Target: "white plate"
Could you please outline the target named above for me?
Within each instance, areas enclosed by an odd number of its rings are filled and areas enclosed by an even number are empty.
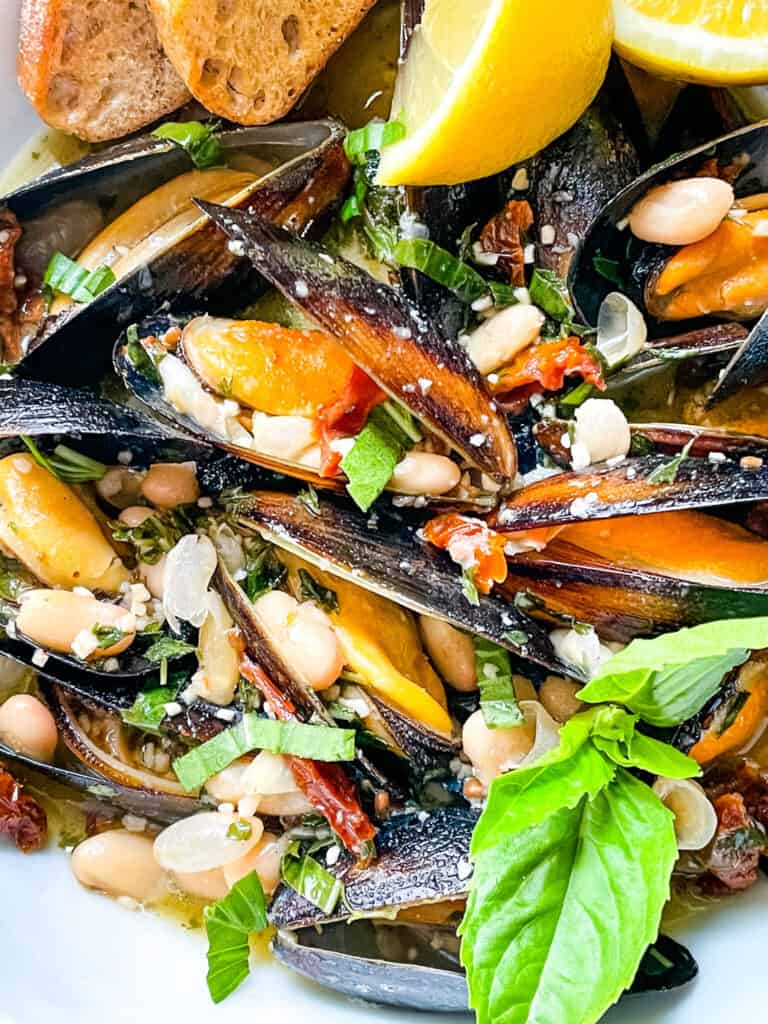
[[[338,998],[300,980],[276,965],[255,964],[250,980],[222,1006],[211,1005],[205,985],[205,943],[203,937],[155,915],[129,912],[107,899],[80,889],[71,876],[66,855],[55,848],[24,858],[0,838],[0,1024],[94,1024],[168,1020],[188,1024],[252,1024],[255,1020],[283,1024],[400,1024],[417,1020],[422,1024],[448,1024],[458,1018],[373,1009]],[[733,1021],[736,1010],[741,1019],[765,1020],[765,950],[768,946],[768,886],[764,883],[749,893],[733,898],[673,933],[689,945],[701,965],[700,978],[681,993],[631,999],[608,1015],[609,1024],[706,1024]],[[0,95],[2,99],[1,167],[40,126],[15,83],[15,26],[12,18],[0,17]],[[538,1024],[574,1024],[570,1021],[543,1021]],[[14,0],[0,0],[6,12]],[[583,971],[592,971],[595,965],[584,963]]]

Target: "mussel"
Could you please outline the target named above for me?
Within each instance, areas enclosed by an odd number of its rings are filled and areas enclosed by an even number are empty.
[[[341,144],[344,129],[332,120],[226,131],[219,136],[225,166],[190,170],[190,159],[172,143],[149,136],[135,139],[49,174],[6,197],[6,231],[18,239],[15,256],[16,281],[25,283],[10,297],[17,313],[4,325],[4,363],[25,362],[25,374],[81,384],[108,367],[110,347],[121,325],[146,315],[182,293],[188,302],[236,293],[250,267],[236,248],[229,247],[190,202],[196,195],[227,204],[246,205],[297,230],[304,230],[333,204],[345,186],[349,170]],[[112,284],[85,303],[61,295],[49,306],[41,288],[45,268],[56,250],[75,258],[86,271],[110,270]],[[90,344],[84,349],[82,339],[87,333]],[[80,354],[75,362],[70,355],[74,349]]]

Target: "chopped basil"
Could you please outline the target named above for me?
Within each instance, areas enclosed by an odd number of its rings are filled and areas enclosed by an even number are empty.
[[[125,634],[120,630],[114,627],[97,624],[93,626],[92,631],[98,642],[98,649],[107,649],[114,646],[124,638]]]
[[[428,239],[410,238],[400,240],[395,247],[394,256],[397,263],[419,271],[445,287],[465,303],[471,303],[490,295],[496,305],[511,305],[518,301],[513,287],[496,282],[488,281],[475,269]]]
[[[512,669],[509,655],[504,649],[484,638],[473,635],[477,681],[480,694],[480,706],[485,723],[490,728],[508,728],[521,725],[524,720],[515,695],[512,678]]]
[[[127,724],[146,732],[160,734],[160,724],[166,716],[165,705],[172,702],[176,699],[178,688],[174,686],[158,687],[144,691],[138,693],[132,706],[121,712],[121,718]]]
[[[164,554],[168,553],[182,537],[194,530],[194,522],[184,510],[178,507],[163,513],[156,511],[136,527],[128,527],[118,521],[113,524],[112,535],[115,540],[130,543],[134,548],[138,560],[150,564],[156,564]]]
[[[280,586],[287,576],[288,570],[276,555],[274,547],[267,542],[255,538],[246,545],[245,577],[240,584],[251,602],[255,601],[261,596]]]
[[[529,287],[529,292],[532,303],[538,306],[550,317],[559,322],[567,322],[569,326],[575,315],[566,284],[560,276],[553,271],[537,268],[533,273]]]
[[[317,582],[306,569],[299,569],[299,575],[302,599],[313,601],[326,611],[331,612],[338,611],[339,603],[335,591],[324,587]]]
[[[180,783],[187,792],[196,790],[215,774],[225,768],[238,758],[256,749],[262,749],[320,761],[351,761],[355,755],[355,735],[354,731],[326,726],[272,720],[250,713],[244,715],[240,722],[192,750],[175,761],[173,766]]]
[[[116,281],[115,275],[109,267],[101,266],[92,271],[86,269],[60,252],[55,252],[50,261],[43,276],[43,286],[55,293],[65,295],[80,303],[88,303]]]
[[[394,403],[385,403],[372,410],[366,425],[355,440],[354,446],[342,460],[340,465],[348,479],[347,490],[359,508],[366,512],[387,486],[397,465],[414,444],[413,431],[405,429],[399,407]],[[394,406],[395,412],[391,411],[390,405]]]
[[[167,635],[163,635],[157,638],[143,654],[144,658],[153,663],[161,663],[168,660],[190,654],[195,651],[194,645]]]
[[[230,824],[226,832],[227,837],[233,839],[241,841],[246,841],[252,837],[252,827],[249,821],[238,819]]]
[[[521,630],[509,630],[503,634],[503,639],[517,646],[523,646],[527,644],[530,638],[528,634]]]
[[[217,165],[221,165],[224,161],[221,144],[214,134],[216,126],[207,125],[197,121],[191,121],[182,123],[167,122],[151,132],[154,136],[163,139],[168,139],[186,151],[194,165],[198,168],[205,168]]]
[[[352,193],[343,204],[340,217],[342,224],[355,220],[360,221],[364,237],[375,259],[389,263],[393,262],[393,251],[399,236],[399,224],[401,209],[402,189],[382,187],[375,184],[381,148],[399,141],[405,134],[405,127],[398,121],[385,122],[373,121],[362,128],[349,133],[345,142],[345,151],[354,168]]]
[[[679,454],[668,461],[656,467],[647,477],[647,482],[653,484],[674,483],[682,463],[688,458],[688,454],[696,438],[692,437]]]
[[[284,882],[307,900],[326,914],[332,914],[345,892],[342,882],[330,873],[309,855],[302,855],[298,843],[293,842],[283,857],[281,864],[281,877]]]
[[[298,493],[297,498],[302,505],[312,514],[318,516],[321,512],[318,496],[313,486],[310,484]]]
[[[462,575],[462,593],[466,600],[473,606],[479,606],[479,595],[475,580],[475,570],[472,566],[463,570]]]
[[[140,339],[137,325],[133,324],[126,329],[126,354],[129,361],[140,375],[157,385],[161,385],[161,378],[155,363]]]
[[[265,897],[258,873],[254,871],[236,884],[225,898],[206,908],[204,917],[209,947],[207,955],[208,963],[207,981],[209,992],[214,1003],[219,1003],[234,991],[249,974],[249,934],[264,931],[268,926]]]
[[[385,122],[378,120],[373,120],[363,127],[349,132],[344,143],[345,152],[351,163],[358,163],[368,153],[372,151],[380,151],[383,147],[396,143],[406,136],[406,130],[405,125],[397,120]]]
[[[598,275],[616,285],[619,289],[623,290],[626,286],[620,269],[620,265],[618,261],[604,256],[598,252],[593,258],[593,268]]]
[[[79,453],[63,445],[57,445],[51,455],[43,454],[33,439],[27,435],[20,435],[21,439],[32,455],[36,462],[59,479],[66,483],[74,484],[98,481],[104,476],[107,470],[106,465]]]

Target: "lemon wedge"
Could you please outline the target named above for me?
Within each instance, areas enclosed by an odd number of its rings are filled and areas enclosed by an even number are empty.
[[[768,82],[768,4],[743,0],[614,0],[615,46],[620,55],[629,61],[657,75],[713,85],[752,84]]]
[[[586,109],[602,83],[610,55],[612,25],[611,0],[427,0],[423,21],[413,34],[407,57],[398,75],[391,115],[406,124],[407,137],[383,150],[377,181],[385,185],[433,185],[463,182],[496,173],[535,153],[571,126]]]

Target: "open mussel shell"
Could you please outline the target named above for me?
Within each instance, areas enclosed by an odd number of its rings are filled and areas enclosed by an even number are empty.
[[[458,941],[454,931],[414,925],[393,925],[361,920],[356,922],[325,925],[322,929],[308,928],[295,931],[279,930],[271,947],[277,960],[306,978],[347,997],[385,1005],[430,1012],[467,1013],[469,1008],[466,978],[458,958]],[[446,931],[445,946],[453,945],[454,950],[444,949],[438,941]]]
[[[746,470],[731,460],[719,463],[701,458],[684,458],[672,467],[667,456],[649,455],[625,460],[618,466],[558,474],[525,487],[506,500],[494,517],[495,528],[501,532],[513,532],[568,524],[588,520],[761,501],[768,495],[768,465]]]
[[[239,459],[244,460],[266,471],[262,476],[263,480],[271,473],[288,475],[323,489],[342,490],[344,485],[340,478],[323,476],[298,462],[285,462],[255,449],[245,448],[208,432],[190,416],[180,412],[169,402],[164,393],[162,384],[156,374],[146,373],[146,367],[135,363],[131,357],[128,338],[124,332],[116,342],[113,354],[114,368],[132,395],[143,403],[162,421],[199,439],[202,443],[211,444]],[[170,329],[183,327],[193,317],[161,313],[145,319],[136,326],[138,339],[163,336]]]
[[[647,636],[721,619],[768,615],[768,586],[741,586],[724,581],[707,583],[697,580],[688,580],[643,567],[613,564],[597,555],[556,539],[542,553],[530,553],[509,559],[508,578],[499,589],[509,599],[529,609],[529,614],[553,627],[575,620],[591,623],[603,639],[626,643],[637,636]]]
[[[458,807],[446,807],[430,813],[406,814],[392,818],[381,826],[376,838],[377,858],[367,862],[355,862],[349,854],[344,854],[330,870],[345,885],[345,901],[331,916],[327,915],[291,888],[283,886],[279,889],[270,909],[270,919],[277,927],[294,929],[350,917],[363,917],[450,900],[458,900],[466,895],[469,885],[469,849],[472,832],[478,817],[475,811]]]
[[[487,638],[532,661],[559,672],[572,672],[558,660],[544,631],[524,615],[496,598],[481,596],[476,606],[464,597],[454,566],[446,556],[418,540],[415,526],[394,513],[381,512],[368,517],[337,498],[319,498],[315,509],[299,496],[263,490],[234,500],[232,509],[240,528],[255,530],[270,541],[329,572],[376,593],[415,612],[444,620],[457,627]]]
[[[218,457],[215,449],[150,420],[135,411],[98,398],[92,394],[49,383],[20,379],[0,382],[0,457],[25,449],[20,437],[25,435],[35,438],[44,448],[49,441],[64,441],[85,455],[108,464],[118,464],[121,453],[131,452],[133,466],[142,467],[151,462],[175,462],[194,461],[201,467]],[[31,661],[38,647],[19,634],[15,637],[5,636],[0,642],[3,652],[54,679],[99,679],[106,688],[122,683],[140,684],[145,677],[157,671],[157,666],[131,651],[121,656],[121,668],[115,672],[107,672],[64,654],[50,652],[43,666]]]
[[[353,264],[285,231],[256,214],[201,201],[200,206],[235,244],[239,242],[259,273],[322,328],[332,334],[353,359],[377,384],[402,403],[469,463],[503,484],[515,477],[517,452],[506,422],[495,407],[481,377],[461,345],[444,337],[401,292],[377,282]]]
[[[281,928],[273,941],[272,950],[277,960],[306,978],[350,998],[421,1011],[451,1013],[468,1013],[469,1007],[466,978],[458,957],[458,942],[454,929],[359,920],[349,924],[343,923],[290,931]],[[686,948],[666,935],[660,935],[644,956],[628,995],[667,991],[687,985],[698,973],[698,964]]]
[[[173,218],[179,208],[183,216],[167,225],[147,226],[148,235],[130,256],[130,270],[88,304],[66,307],[59,315],[46,318],[24,351],[24,372],[35,377],[76,383],[94,379],[108,368],[111,348],[119,329],[183,295],[185,302],[231,303],[232,295],[240,294],[251,271],[247,260],[231,249],[203,216],[186,215],[188,198],[168,203]],[[7,205],[19,218],[23,231],[18,250],[19,268],[24,269],[25,251],[48,244],[46,260],[56,248],[74,256],[101,231],[105,218],[111,222],[144,195],[191,170],[187,156],[167,141],[144,137],[51,174],[5,198]],[[230,170],[243,169],[226,198],[220,189],[216,197],[236,205],[245,205],[296,230],[305,230],[341,196],[350,171],[342,146],[344,127],[331,120],[233,129],[219,136]],[[205,175],[217,173],[217,169],[196,172],[202,179],[196,194],[204,192]]]

